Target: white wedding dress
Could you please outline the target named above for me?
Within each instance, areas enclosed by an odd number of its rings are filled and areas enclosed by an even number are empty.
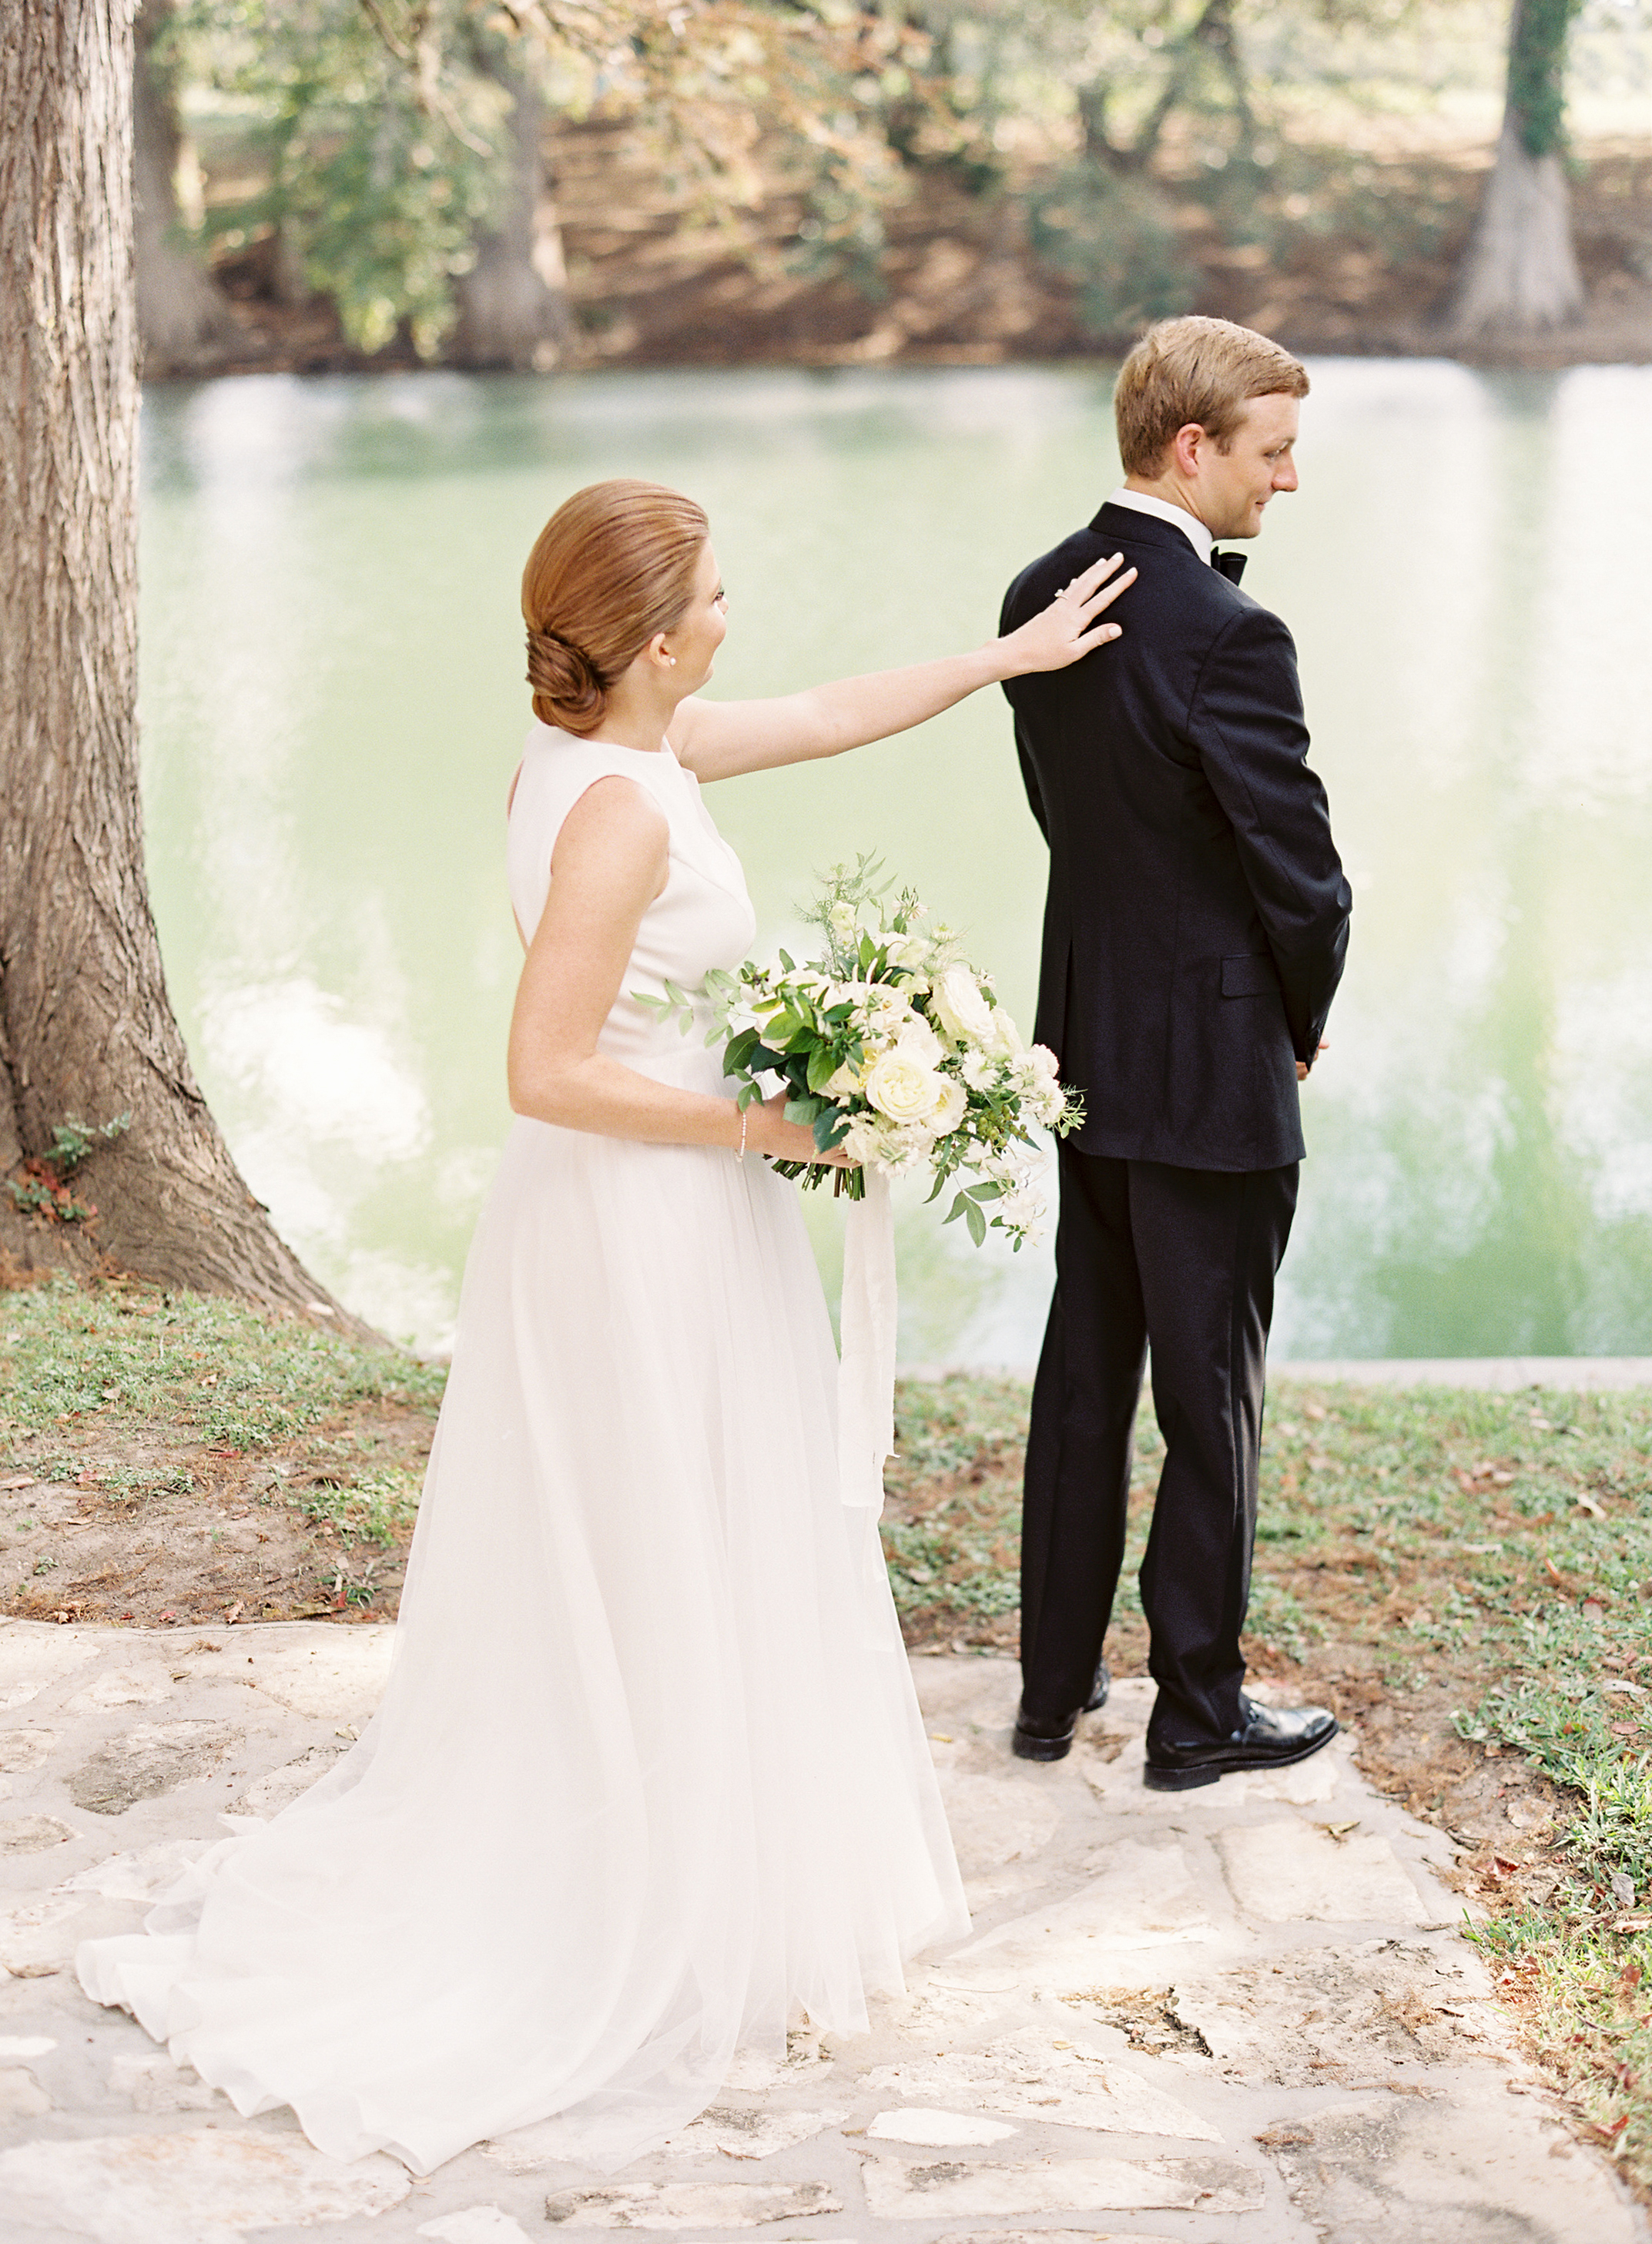
[[[609,2169],[655,2146],[713,2099],[738,2047],[782,2053],[789,2022],[851,2033],[865,2026],[869,1993],[900,1987],[904,1957],[965,1933],[967,1916],[870,1511],[841,1504],[835,1461],[835,1349],[794,1186],[728,1150],[635,1143],[516,1119],[475,1234],[383,1703],[357,1747],[270,1824],[219,1843],[165,1896],[140,1934],[83,1943],[77,1968],[93,1999],[125,2007],[246,2113],[287,2104],[319,2148],[346,2159],[383,2147],[423,2173],[478,2140],[562,2113],[558,2153]],[[512,805],[507,853],[512,905],[530,935],[544,906],[559,827],[589,784],[618,773],[649,789],[670,822],[668,880],[646,916],[601,1048],[651,1078],[727,1097],[717,1053],[634,1001],[742,958],[755,929],[741,869],[677,760],[534,728]]]

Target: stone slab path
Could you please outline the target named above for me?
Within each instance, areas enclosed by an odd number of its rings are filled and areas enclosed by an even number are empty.
[[[729,2244],[750,2231],[801,2244],[1100,2244],[1114,2238],[1182,2244],[1627,2244],[1649,2234],[1607,2161],[1571,2143],[1508,2043],[1456,1899],[1435,1877],[1448,1846],[1364,1784],[1344,1739],[1298,1769],[1170,1796],[1147,1792],[1140,1773],[1149,1686],[1124,1681],[1066,1763],[1036,1768],[1008,1755],[1017,1676],[1009,1662],[965,1656],[913,1663],[977,1922],[965,1947],[915,1968],[908,1993],[880,2003],[868,2036],[830,2043],[800,2033],[784,2065],[741,2061],[717,2105],[658,2155],[606,2179],[560,2161],[555,2121],[474,2149],[421,2183],[386,2157],[342,2166],[315,2153],[284,2113],[247,2122],[125,2018],[82,1997],[69,1964],[80,1937],[132,1926],[179,1862],[221,1835],[223,1815],[267,1815],[315,1779],[365,1722],[383,1681],[390,1632],[311,1624],[147,1632],[0,1621],[0,2234],[9,2244],[213,2244],[338,2237],[486,2244],[624,2228]]]

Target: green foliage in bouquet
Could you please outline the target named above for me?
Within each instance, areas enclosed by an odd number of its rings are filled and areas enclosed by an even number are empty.
[[[934,1200],[961,1171],[972,1177],[956,1192],[946,1220],[963,1219],[978,1246],[991,1227],[1006,1231],[1018,1251],[1044,1211],[1035,1186],[1037,1126],[1065,1134],[1083,1119],[1080,1101],[1061,1090],[1053,1054],[1026,1046],[986,980],[963,962],[958,936],[944,926],[929,926],[927,910],[910,888],[895,892],[875,856],[861,855],[853,868],[835,867],[806,918],[823,931],[824,956],[800,965],[782,950],[776,965],[708,973],[701,1003],[712,1015],[707,1044],[724,1042],[724,1073],[737,1080],[741,1109],[763,1097],[765,1078],[778,1077],[786,1090],[785,1119],[810,1129],[821,1156],[841,1151],[855,1165],[777,1160],[775,1169],[815,1188],[831,1175],[836,1193],[863,1199],[868,1166],[892,1175],[930,1170]],[[696,1015],[696,999],[667,984],[665,997],[638,998],[687,1030]]]

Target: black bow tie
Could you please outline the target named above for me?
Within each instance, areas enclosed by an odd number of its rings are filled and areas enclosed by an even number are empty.
[[[1213,550],[1210,558],[1210,565],[1221,573],[1230,582],[1238,585],[1245,570],[1247,557],[1239,553],[1224,551],[1219,552]]]

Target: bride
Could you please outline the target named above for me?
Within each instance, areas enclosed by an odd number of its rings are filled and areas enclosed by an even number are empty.
[[[247,2114],[287,2104],[321,2150],[346,2159],[385,2148],[423,2173],[479,2140],[560,2114],[558,2154],[610,2170],[658,2144],[714,2098],[739,2047],[783,2055],[789,2022],[849,2035],[865,2029],[869,1993],[900,1987],[904,1958],[965,1932],[967,1916],[870,1512],[843,1506],[833,1457],[836,1355],[796,1195],[762,1157],[810,1158],[813,1139],[772,1101],[739,1114],[714,1052],[639,1001],[739,963],[755,935],[741,866],[701,802],[700,783],[838,753],[915,726],[992,680],[1071,664],[1118,633],[1100,614],[1131,579],[1100,563],[1021,629],[969,654],[761,702],[700,700],[727,626],[725,598],[701,510],[669,490],[623,479],[579,491],[546,524],[523,578],[535,720],[511,793],[507,848],[510,894],[527,953],[509,1039],[512,1129],[474,1238],[383,1702],[358,1746],[273,1822],[215,1846],[165,1896],[140,1934],[82,1943],[77,1966],[89,1996],[125,2008]]]

